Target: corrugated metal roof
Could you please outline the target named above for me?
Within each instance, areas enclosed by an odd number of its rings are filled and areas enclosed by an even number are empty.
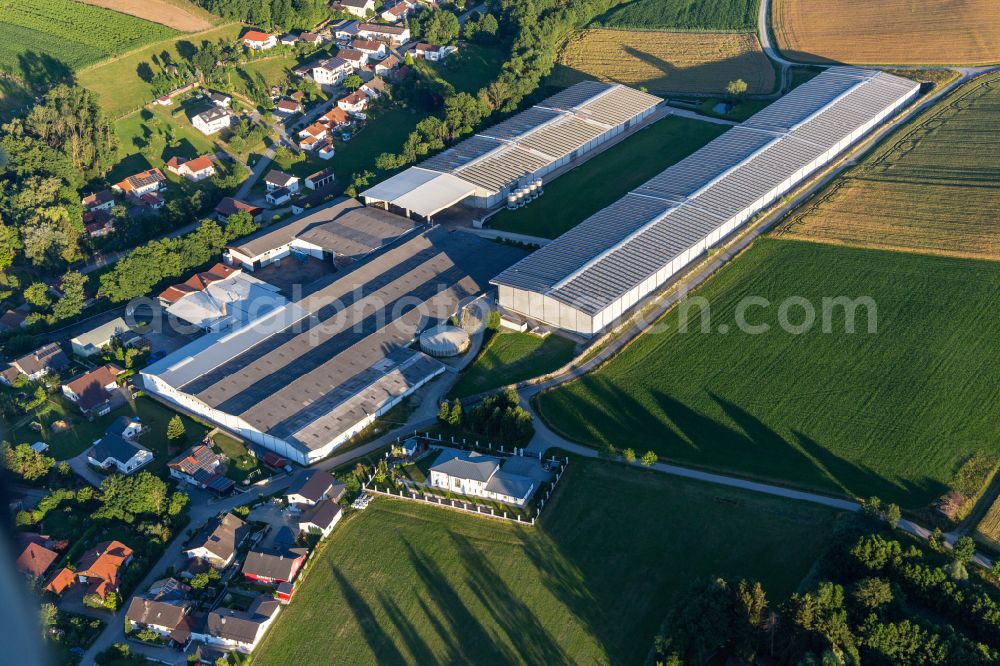
[[[428,170],[451,174],[489,192],[498,192],[516,183],[519,179],[563,158],[614,127],[656,106],[661,100],[655,96],[617,84],[586,81],[577,84],[469,138],[386,181],[394,184],[404,182],[412,170]],[[378,195],[381,184],[362,193],[363,197],[382,200],[392,200]]]
[[[595,315],[764,196],[885,109],[916,90],[919,84],[882,72],[834,66],[713,141],[500,274],[492,283],[545,294],[586,313]],[[568,96],[561,103],[571,103],[576,99]]]

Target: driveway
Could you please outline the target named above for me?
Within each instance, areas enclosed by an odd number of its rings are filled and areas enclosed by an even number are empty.
[[[99,487],[103,481],[105,477],[94,470],[89,463],[87,459],[87,449],[85,451],[67,461],[74,472],[92,486]]]

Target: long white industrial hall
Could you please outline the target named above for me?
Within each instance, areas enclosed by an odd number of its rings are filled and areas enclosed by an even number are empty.
[[[662,99],[622,85],[585,81],[568,88],[527,109],[360,193],[366,204],[428,219],[437,213],[460,202],[479,208],[491,208],[506,201],[506,197],[527,181],[536,182],[548,174],[640,123],[651,115]]]
[[[601,331],[703,253],[885,121],[919,93],[919,83],[882,72],[849,67],[832,67],[666,170],[495,277],[501,308],[533,320],[589,337]]]

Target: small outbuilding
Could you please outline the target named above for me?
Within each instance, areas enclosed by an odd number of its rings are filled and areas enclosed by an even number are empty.
[[[433,357],[449,357],[456,356],[466,351],[470,344],[470,338],[467,332],[458,327],[447,325],[439,325],[424,331],[419,338],[421,351]]]

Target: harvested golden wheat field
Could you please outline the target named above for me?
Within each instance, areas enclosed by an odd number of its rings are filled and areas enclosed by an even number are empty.
[[[772,27],[778,46],[791,59],[806,62],[840,62],[854,64],[988,64],[1000,61],[1000,2],[995,0],[832,0],[772,0]]]
[[[1000,497],[991,506],[987,513],[977,525],[975,529],[975,537],[993,549],[1000,551]]]
[[[993,73],[965,84],[928,110],[776,229],[776,235],[822,242],[985,259],[1000,259],[1000,135],[994,130],[1000,120],[1000,74]]]
[[[728,82],[737,79],[747,81],[749,93],[770,93],[775,85],[774,70],[761,50],[756,36],[742,33],[660,32],[588,29],[572,37],[561,53],[553,78],[556,85],[568,85],[585,78],[594,78],[636,86],[645,86],[652,92],[709,93],[723,93]]]
[[[78,0],[85,3],[127,14],[170,27],[183,32],[197,32],[209,29],[213,26],[212,15],[198,7],[184,0]]]

